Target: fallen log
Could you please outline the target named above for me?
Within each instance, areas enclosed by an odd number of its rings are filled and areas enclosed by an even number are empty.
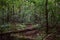
[[[3,32],[3,33],[0,33],[0,38],[1,40],[4,40],[6,39],[9,40],[9,39],[13,39],[13,38],[11,38],[13,36],[14,37],[17,36],[16,34],[18,34],[19,33],[20,34],[20,33],[23,33],[23,35],[22,36],[24,35],[25,36],[24,38],[26,39],[35,39],[31,37],[31,35],[33,36],[34,35],[38,33],[38,30],[35,28],[32,27],[31,28],[27,28],[22,30],[11,31],[10,32],[8,31],[8,32]],[[20,35],[18,37],[22,37]],[[15,34],[15,36],[13,34]],[[12,34],[12,36],[11,35]],[[28,35],[28,36],[27,35]],[[23,38],[23,37],[22,38]]]
[[[1,32],[0,35],[10,34],[21,33],[22,31],[22,33],[34,30],[36,30],[36,28],[28,28],[21,30],[11,31],[5,32]]]

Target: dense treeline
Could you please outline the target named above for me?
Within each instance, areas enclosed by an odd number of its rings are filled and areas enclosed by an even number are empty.
[[[26,25],[24,24],[32,24],[35,28],[36,24],[37,26],[38,24],[37,29],[43,30],[45,33],[46,31],[45,35],[48,31],[48,34],[55,33],[57,29],[58,32],[56,33],[59,34],[60,28],[60,24],[59,26],[60,22],[60,0],[0,0],[0,31],[3,32],[14,30],[16,30],[17,27],[17,30],[26,28]],[[46,2],[47,2],[47,3],[46,4]]]

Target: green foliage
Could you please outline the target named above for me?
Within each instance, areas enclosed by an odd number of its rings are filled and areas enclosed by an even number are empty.
[[[46,0],[0,0],[0,31],[2,31],[2,32],[11,31],[11,30],[20,30],[20,29],[25,29],[26,28],[26,25],[25,24],[31,23],[36,25],[33,25],[33,27],[37,28],[37,29],[39,29],[39,30],[44,30],[45,31],[45,24],[46,24],[46,20],[45,17],[47,16],[45,15],[45,2],[46,2]],[[50,29],[49,32],[55,32],[56,30],[55,28],[56,28],[56,25],[57,23],[60,22],[60,0],[48,0],[48,5],[47,5],[47,8],[48,8],[48,25],[49,25],[49,27],[51,27],[51,29],[49,28]],[[41,36],[38,37],[37,40],[39,39],[40,40],[41,39]],[[16,24],[14,24],[15,22]],[[11,23],[9,24],[9,23]],[[13,24],[14,24],[14,25]]]

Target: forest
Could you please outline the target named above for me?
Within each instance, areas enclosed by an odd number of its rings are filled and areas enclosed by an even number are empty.
[[[60,0],[0,0],[0,40],[60,40]]]

